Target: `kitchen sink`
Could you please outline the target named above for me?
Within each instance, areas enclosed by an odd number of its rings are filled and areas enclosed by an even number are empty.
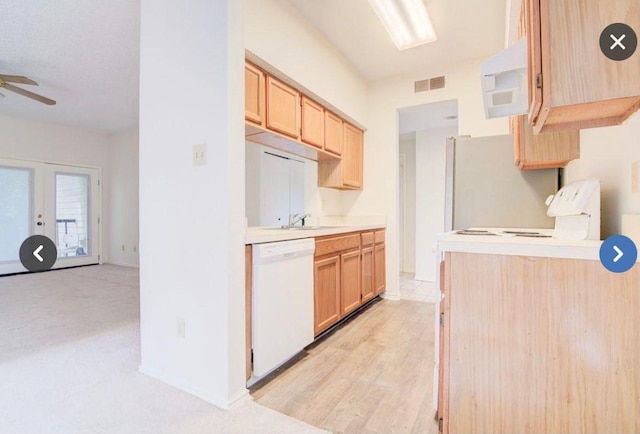
[[[309,230],[333,229],[344,227],[342,226],[296,226],[292,227],[264,227],[260,229],[267,230],[288,230],[295,231],[304,230],[302,231]]]

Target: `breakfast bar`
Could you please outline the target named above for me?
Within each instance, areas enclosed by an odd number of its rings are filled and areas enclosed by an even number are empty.
[[[640,332],[640,267],[638,263],[625,273],[611,273],[599,261],[600,240],[563,240],[548,236],[518,236],[501,229],[489,229],[485,232],[443,234],[437,242],[440,265],[439,287],[442,295],[438,308],[436,364],[437,382],[436,388],[438,417],[443,433],[518,432],[640,432]]]

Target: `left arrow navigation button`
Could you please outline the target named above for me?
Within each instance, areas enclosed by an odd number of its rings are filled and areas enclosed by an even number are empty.
[[[51,269],[57,260],[57,249],[54,242],[46,236],[38,235],[33,235],[24,240],[20,248],[19,255],[22,265],[28,270],[33,272],[40,271],[45,271]]]
[[[40,262],[44,262],[44,259],[38,254],[43,250],[44,246],[43,245],[39,245],[33,253],[34,257]]]

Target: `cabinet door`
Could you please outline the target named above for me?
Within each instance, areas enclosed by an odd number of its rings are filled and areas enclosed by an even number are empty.
[[[362,303],[365,303],[375,297],[376,293],[374,283],[374,250],[372,246],[362,248],[361,268],[362,284]]]
[[[344,123],[344,136],[342,160],[342,178],[344,186],[355,188],[362,188],[363,168],[363,132],[357,128],[351,125]]]
[[[324,150],[331,153],[339,156],[342,154],[343,144],[343,122],[341,118],[328,111],[325,111],[325,139]]]
[[[376,295],[380,294],[385,291],[386,283],[386,272],[385,243],[375,245],[374,251],[374,259],[375,263],[374,272],[375,278],[374,276],[375,291]]]
[[[294,89],[274,78],[267,75],[266,82],[266,127],[277,132],[291,137],[295,139],[299,139],[299,119],[300,97],[298,92]]]
[[[360,249],[341,254],[341,270],[342,296],[341,313],[343,317],[357,308],[361,305],[360,261]]]
[[[265,98],[265,76],[263,72],[254,66],[248,63],[245,63],[245,119],[261,126],[264,124]]]
[[[518,116],[513,118],[514,150],[514,156],[515,164],[522,170],[534,169],[557,168],[566,166],[567,163],[580,157],[580,138],[579,131],[565,131],[534,134],[533,129],[527,122],[525,116]]]
[[[337,322],[340,318],[340,290],[341,280],[340,275],[341,263],[339,254],[321,259],[316,259],[314,265],[314,329],[315,335],[317,335]]]
[[[323,107],[304,96],[301,97],[301,140],[305,143],[309,144],[320,149],[323,148],[325,140],[325,116]]]

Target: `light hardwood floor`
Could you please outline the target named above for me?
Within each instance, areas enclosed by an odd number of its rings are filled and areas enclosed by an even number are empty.
[[[338,433],[438,433],[432,403],[434,342],[434,304],[405,300],[395,301],[381,300],[330,335],[308,349],[305,355],[267,383],[252,391],[252,396],[258,403],[323,429]]]

